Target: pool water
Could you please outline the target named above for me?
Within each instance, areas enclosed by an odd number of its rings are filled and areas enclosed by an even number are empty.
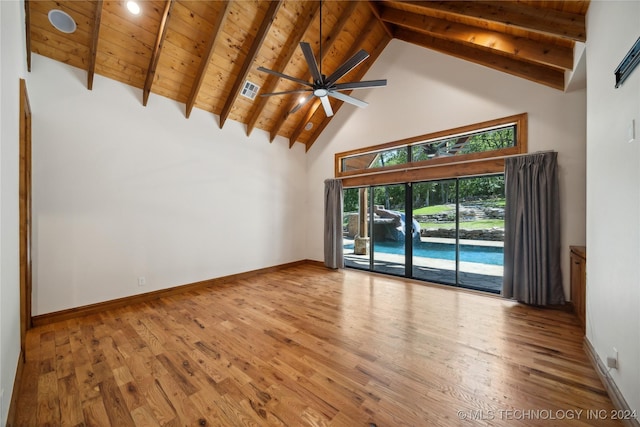
[[[460,245],[460,261],[467,262],[471,262],[502,266],[504,258],[503,247],[498,247],[471,245]],[[417,257],[434,258],[448,260],[455,260],[456,254],[454,244],[425,242],[421,242],[413,246],[413,255]],[[374,251],[383,253],[404,255],[405,251],[404,244],[400,245],[395,242],[374,242]],[[345,249],[353,249],[353,243],[344,246]]]

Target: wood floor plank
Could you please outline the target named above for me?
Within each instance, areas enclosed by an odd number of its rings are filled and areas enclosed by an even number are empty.
[[[75,375],[69,375],[58,380],[58,389],[60,406],[61,420],[61,426],[76,426],[84,424],[84,417],[78,389],[77,382]]]
[[[17,425],[218,426],[367,426],[371,423],[381,426],[553,426],[541,414],[563,414],[583,410],[582,415],[562,420],[562,426],[621,426],[615,419],[587,419],[586,411],[615,409],[583,350],[583,339],[578,320],[569,312],[530,307],[500,298],[348,270],[332,271],[309,264],[296,266],[91,315],[35,328],[28,332],[26,361],[17,406]]]
[[[16,426],[35,426],[37,422],[37,409],[38,383],[39,371],[38,366],[33,359],[27,360],[30,362],[25,364],[21,381],[20,390],[21,396],[20,396],[18,410],[16,410]],[[23,396],[28,396],[28,399],[24,399]]]
[[[105,406],[105,402],[100,399],[94,399],[83,404],[83,412],[86,424],[87,427],[94,427],[110,425],[109,420]]]
[[[213,390],[209,390],[205,391],[199,391],[188,397],[193,404],[204,416],[208,423],[208,426],[217,427],[223,427],[232,425],[231,420],[226,417],[216,404],[222,400],[222,397]]]
[[[132,417],[130,411],[125,404],[125,400],[114,378],[110,377],[111,378],[104,378],[99,385],[100,393],[106,410],[110,425],[126,427],[135,425]]]
[[[160,427],[160,425],[153,415],[152,411],[146,406],[141,406],[131,411],[132,418],[133,418],[136,426],[141,427]]]
[[[188,395],[183,390],[182,385],[177,383],[174,375],[168,373],[163,376],[157,378],[158,390],[165,395],[164,397],[171,405],[176,414],[176,418],[181,425],[201,425],[205,417],[192,402],[188,399]]]
[[[56,374],[54,370],[40,375],[38,379],[37,410],[37,420],[39,424],[59,425],[61,423],[60,404]]]
[[[146,402],[144,398],[141,394],[139,389],[137,385],[134,381],[131,381],[122,385],[118,385],[120,392],[124,399],[125,403],[127,407],[131,411],[132,415],[135,410],[145,405]]]
[[[160,425],[169,425],[173,422],[178,423],[177,414],[176,410],[169,397],[166,393],[157,379],[149,376],[141,380],[138,380],[138,386],[155,418]]]

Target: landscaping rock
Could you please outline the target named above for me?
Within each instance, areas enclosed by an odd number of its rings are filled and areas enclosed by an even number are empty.
[[[459,231],[459,235],[460,239],[494,241],[504,241],[504,229],[499,228],[483,229],[469,230],[462,228]],[[455,238],[456,236],[455,229],[433,228],[421,229],[421,237],[446,238]]]

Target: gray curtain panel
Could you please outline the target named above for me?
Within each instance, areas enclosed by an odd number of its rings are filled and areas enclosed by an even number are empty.
[[[527,304],[543,306],[564,303],[560,256],[561,258],[559,195],[556,152],[548,152],[508,158],[505,161],[505,188],[506,196],[505,219],[504,264],[504,278],[502,295]]]
[[[325,201],[324,206],[325,210],[324,231],[324,258],[326,266],[333,269],[344,268],[343,247],[343,229],[342,222],[343,200],[342,181],[338,179],[327,179],[325,182]]]

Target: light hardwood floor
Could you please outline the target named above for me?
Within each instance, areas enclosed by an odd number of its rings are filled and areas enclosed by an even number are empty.
[[[311,265],[303,265],[243,280],[36,328],[28,332],[27,357],[17,409],[17,425],[86,426],[367,426],[498,426],[600,426],[619,425],[608,416],[613,407],[585,354],[579,323],[572,313],[528,307],[502,299],[354,271],[332,271]]]

